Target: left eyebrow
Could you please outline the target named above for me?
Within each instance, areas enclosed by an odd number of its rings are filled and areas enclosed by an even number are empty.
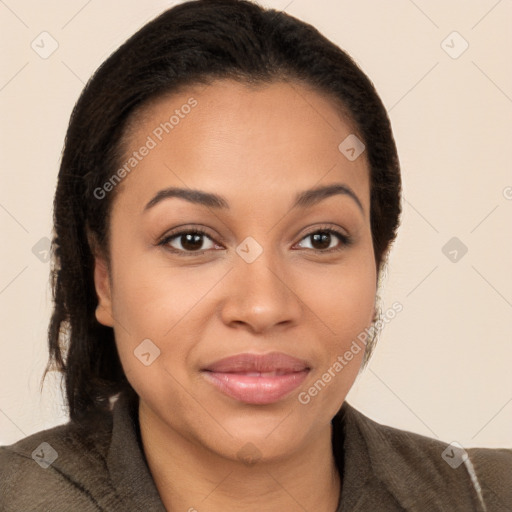
[[[297,195],[293,204],[293,208],[297,207],[304,208],[310,207],[327,198],[337,194],[346,195],[354,200],[363,214],[365,213],[362,204],[357,195],[353,192],[351,188],[344,184],[335,183],[330,185],[322,186],[307,190]]]
[[[197,204],[216,209],[229,209],[228,201],[223,197],[219,195],[194,189],[188,189],[172,187],[160,191],[146,204],[144,211],[148,210],[157,204],[166,199],[174,197],[180,198],[192,203]],[[364,215],[364,209],[357,195],[347,185],[337,183],[324,186],[317,187],[298,193],[295,197],[292,207],[306,208],[311,207],[323,200],[335,195],[345,195],[353,199]]]

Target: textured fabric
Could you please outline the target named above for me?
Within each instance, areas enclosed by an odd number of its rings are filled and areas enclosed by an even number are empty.
[[[37,433],[7,447],[0,447],[0,511],[5,512],[41,512],[100,511],[111,512],[124,511],[165,512],[144,456],[140,436],[136,395],[121,395],[114,406],[113,413],[91,417],[81,425],[70,423]],[[333,420],[333,453],[342,478],[342,490],[337,512],[356,511],[400,511],[499,512],[512,511],[512,450],[468,449],[469,459],[458,465],[442,455],[446,449],[451,456],[448,444],[412,433],[377,424],[346,403]]]

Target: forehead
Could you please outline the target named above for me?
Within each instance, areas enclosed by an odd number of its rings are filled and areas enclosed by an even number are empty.
[[[369,192],[369,175],[365,153],[351,162],[340,149],[347,138],[356,136],[353,124],[346,119],[334,101],[326,96],[297,83],[281,82],[255,86],[228,80],[218,80],[209,85],[194,85],[153,101],[133,118],[125,139],[123,161],[119,163],[128,170],[118,192],[122,196],[132,196],[132,203],[148,199],[156,190],[171,186],[187,187],[221,193],[245,201],[252,194],[264,194],[270,200],[287,194],[291,197],[298,191],[318,185],[343,182],[358,191],[361,201],[368,210]]]

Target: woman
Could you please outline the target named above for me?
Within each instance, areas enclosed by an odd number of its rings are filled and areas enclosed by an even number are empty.
[[[135,34],[101,66],[84,90],[71,116],[54,202],[54,309],[49,332],[50,366],[64,372],[70,422],[1,448],[0,495],[3,510],[97,511],[154,510],[334,511],[357,510],[504,510],[512,505],[510,490],[512,457],[508,450],[463,449],[375,423],[344,402],[357,374],[367,361],[375,340],[367,335],[377,317],[376,295],[381,272],[398,227],[400,211],[400,171],[387,113],[370,82],[349,57],[310,26],[287,15],[240,0],[198,0],[174,6]]]

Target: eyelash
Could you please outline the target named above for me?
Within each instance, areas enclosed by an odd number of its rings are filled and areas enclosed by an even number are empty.
[[[187,257],[199,256],[213,249],[208,249],[200,251],[186,251],[173,248],[169,244],[172,240],[178,238],[183,235],[192,234],[202,235],[216,243],[207,232],[200,228],[193,228],[170,233],[157,243],[158,246],[163,246],[171,252],[180,256]],[[328,233],[335,236],[341,242],[340,246],[328,249],[310,249],[306,248],[305,250],[312,251],[317,254],[323,254],[335,252],[338,252],[349,246],[353,243],[353,239],[349,236],[339,231],[329,227],[320,227],[303,236],[299,242],[317,233]]]

